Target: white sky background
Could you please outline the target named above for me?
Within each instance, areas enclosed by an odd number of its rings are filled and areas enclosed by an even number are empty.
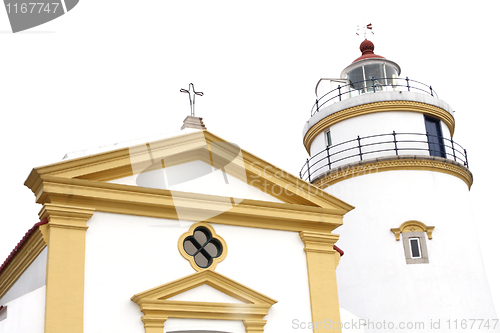
[[[459,2],[455,1],[250,1],[82,0],[74,9],[62,17],[23,33],[11,34],[6,12],[0,9],[0,109],[2,113],[1,140],[3,151],[0,166],[3,178],[0,196],[0,265],[30,227],[37,222],[40,208],[30,190],[23,184],[32,168],[60,161],[65,153],[178,130],[189,111],[188,95],[178,92],[191,82],[206,95],[197,99],[197,115],[203,118],[210,131],[289,172],[297,175],[307,156],[302,144],[302,131],[315,98],[314,89],[319,77],[339,77],[341,71],[360,55],[359,46],[362,38],[355,35],[357,25],[373,23],[375,35],[369,37],[375,44],[375,53],[397,62],[402,68],[402,76],[432,85],[441,98],[455,110],[456,128],[454,139],[467,149],[474,182],[471,192],[483,257],[497,308],[500,312],[500,280],[498,238],[500,231],[497,203],[499,186],[497,141],[499,137],[499,84],[498,1]],[[468,239],[463,239],[457,254],[467,250]],[[457,207],[442,207],[447,210],[463,209]]]

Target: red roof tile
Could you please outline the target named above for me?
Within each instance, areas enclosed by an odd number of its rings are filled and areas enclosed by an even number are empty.
[[[14,258],[18,251],[19,251],[29,238],[37,229],[40,226],[48,223],[48,219],[45,219],[40,222],[36,223],[31,229],[29,229],[21,240],[11,252],[9,256],[8,256],[0,267],[0,275],[13,258]]]

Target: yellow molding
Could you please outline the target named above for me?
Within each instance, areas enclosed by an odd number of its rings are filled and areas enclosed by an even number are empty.
[[[395,157],[394,159],[384,158],[384,160],[361,163],[358,165],[351,165],[333,170],[328,174],[313,181],[315,185],[320,188],[324,189],[338,182],[348,179],[373,173],[397,170],[422,170],[439,172],[451,175],[460,179],[466,183],[469,189],[474,181],[471,173],[467,168],[449,161],[441,160],[436,160],[432,158],[421,156],[409,158],[399,158]]]
[[[216,233],[214,228],[209,224],[205,222],[201,222],[191,225],[189,230],[181,235],[178,241],[178,249],[180,253],[185,259],[189,261],[193,269],[197,271],[211,270],[215,270],[218,263],[224,260],[227,255],[228,248],[226,243],[224,239]],[[210,231],[213,238],[219,241],[222,247],[222,252],[220,256],[216,258],[213,258],[213,262],[210,266],[206,268],[202,268],[198,266],[195,262],[194,257],[188,254],[184,249],[184,242],[185,238],[194,234],[194,230],[199,227],[205,227]]]
[[[87,229],[86,222],[92,215],[95,210],[78,207],[49,203],[45,203],[39,214],[48,220],[46,233],[48,241],[45,308],[45,333],[83,333],[84,282],[85,256],[85,234]]]
[[[266,323],[266,321],[264,320],[244,320],[243,323],[246,329],[246,332],[249,333],[260,333],[264,332],[264,327]]]
[[[315,252],[320,253],[333,254],[337,252],[333,247],[338,240],[340,235],[325,234],[304,231],[299,234],[305,246],[304,251],[307,252]]]
[[[5,294],[45,248],[47,244],[42,231],[41,228],[46,226],[39,226],[30,236],[28,239],[18,251],[2,272],[0,276],[0,298],[2,298]]]
[[[310,232],[301,232],[300,236],[305,246],[304,250],[306,254],[312,318],[312,322],[317,323],[333,323],[333,330],[325,328],[321,325],[315,325],[313,329],[313,333],[330,332],[342,332],[338,324],[340,321],[340,313],[336,275],[339,253],[332,248],[340,236],[330,234]]]
[[[452,137],[453,137],[455,125],[455,121],[452,115],[448,112],[436,106],[419,102],[409,101],[383,101],[381,102],[369,103],[356,106],[333,113],[319,121],[310,128],[303,138],[303,144],[309,154],[310,154],[310,148],[313,141],[318,135],[322,133],[331,126],[342,121],[355,117],[372,113],[381,112],[400,111],[411,112],[415,112],[434,117],[439,119],[445,123],[449,129]]]
[[[396,240],[397,242],[398,240],[399,242],[401,233],[410,232],[426,232],[428,237],[428,239],[432,239],[432,233],[435,227],[433,226],[428,226],[422,222],[414,220],[410,220],[403,223],[397,228],[391,228],[390,230],[395,234]]]
[[[210,270],[204,270],[135,295],[130,299],[138,304],[144,315],[142,319],[144,323],[145,333],[152,333],[163,332],[163,323],[169,318],[180,318],[226,320],[242,320],[248,332],[263,332],[263,328],[266,322],[263,318],[268,314],[269,309],[276,301],[220,274]],[[167,299],[202,285],[207,285],[214,288],[227,295],[243,302],[245,304],[231,303],[207,302],[172,301]]]
[[[25,183],[32,191],[42,196],[42,178],[48,176],[56,176],[62,178],[75,178],[105,182],[133,175],[132,159],[135,165],[150,165],[152,170],[156,167],[167,167],[197,160],[217,166],[226,165],[224,171],[254,187],[286,203],[329,208],[338,208],[346,212],[352,210],[352,206],[338,199],[308,183],[243,150],[238,154],[239,148],[207,131],[201,131],[153,142],[147,144],[148,149],[140,149],[144,146],[131,147],[66,161],[33,169]],[[155,156],[161,163],[151,163],[151,156]],[[231,160],[232,164],[224,165]]]
[[[237,205],[228,208],[229,198],[218,196],[147,188],[79,179],[72,179],[50,176],[43,176],[43,181],[35,194],[39,199],[38,203],[52,202],[52,204],[65,205],[104,212],[173,219],[177,219],[176,209],[183,209],[183,219],[198,222],[200,216],[206,216],[205,211],[215,211],[221,214],[205,220],[209,222],[231,225],[290,231],[301,231],[305,230],[330,232],[342,224],[342,220],[345,210],[338,208],[326,208],[244,199]]]

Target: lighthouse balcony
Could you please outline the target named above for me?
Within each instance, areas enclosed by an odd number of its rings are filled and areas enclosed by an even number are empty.
[[[299,174],[300,178],[309,182],[314,183],[319,179],[333,172],[345,171],[351,166],[374,161],[397,159],[432,159],[450,163],[468,169],[469,165],[466,150],[452,139],[425,133],[399,133],[394,132],[361,137],[357,136],[347,141],[331,145],[307,159]]]
[[[311,109],[311,116],[313,116],[322,110],[336,103],[344,101],[351,98],[367,94],[374,94],[386,92],[397,92],[395,93],[412,92],[426,94],[437,98],[438,96],[431,86],[418,81],[412,80],[408,78],[384,77],[375,78],[371,77],[370,79],[353,82],[346,79],[322,79],[318,82],[317,91],[321,96],[317,98]]]

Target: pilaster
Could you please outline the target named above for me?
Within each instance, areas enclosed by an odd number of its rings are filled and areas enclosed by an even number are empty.
[[[339,259],[335,257],[339,253],[332,248],[340,236],[324,233],[311,232],[301,231],[300,236],[305,246],[304,250],[306,254],[309,284],[312,319],[314,326],[313,333],[328,332],[341,332],[340,325],[340,314],[336,275],[336,267]]]
[[[48,243],[46,281],[45,333],[83,333],[84,294],[85,245],[85,236],[87,228],[86,222],[93,214],[94,210],[46,203],[39,214],[41,219],[47,219],[47,239]]]

